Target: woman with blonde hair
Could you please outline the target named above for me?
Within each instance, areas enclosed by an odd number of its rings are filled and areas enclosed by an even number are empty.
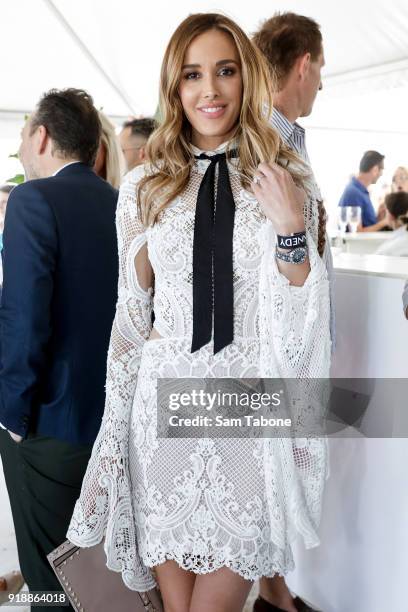
[[[111,184],[114,188],[119,189],[125,168],[125,162],[118,138],[115,131],[115,127],[103,112],[98,111],[99,118],[102,126],[101,139],[94,166],[94,170],[96,174]]]
[[[392,178],[392,192],[400,192],[398,191],[408,192],[408,168],[401,166],[396,168]]]
[[[318,438],[265,437],[251,438],[221,437],[211,428],[193,438],[189,427],[171,437],[159,437],[158,427],[170,425],[163,396],[157,392],[161,378],[171,379],[170,389],[186,389],[184,378],[201,379],[328,378],[330,363],[329,294],[326,270],[316,246],[326,230],[309,195],[308,177],[295,154],[281,147],[264,108],[272,108],[265,61],[239,26],[222,14],[195,14],[185,19],[174,33],[165,52],[160,79],[161,124],[148,141],[148,164],[134,171],[120,190],[117,219],[120,260],[119,296],[109,351],[105,413],[68,533],[69,540],[81,546],[92,546],[104,540],[108,566],[119,571],[128,587],[146,591],[154,585],[153,569],[160,587],[166,612],[240,612],[253,582],[261,576],[284,575],[293,568],[292,543],[299,533],[308,547],[317,545],[321,497],[326,471],[326,444]],[[288,597],[283,610],[297,611],[296,602]]]

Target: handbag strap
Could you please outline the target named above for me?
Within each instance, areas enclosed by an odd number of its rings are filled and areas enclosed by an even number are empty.
[[[138,592],[138,594],[142,601],[144,608],[146,612],[159,612],[159,611],[152,602],[149,596],[149,592]]]

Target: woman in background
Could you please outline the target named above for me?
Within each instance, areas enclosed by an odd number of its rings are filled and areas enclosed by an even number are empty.
[[[403,191],[408,193],[408,168],[401,166],[395,170],[392,180],[392,192],[396,192]]]
[[[391,189],[391,193],[400,192],[408,192],[408,168],[400,166],[395,171],[392,178]],[[384,218],[388,215],[386,206],[385,202],[385,198],[389,192],[389,188],[387,188],[386,191],[382,197],[379,205],[377,217],[378,221],[382,220]],[[382,230],[388,231],[392,231],[393,227],[389,224]]]
[[[380,255],[399,256],[408,256],[408,192],[402,191],[398,191],[387,195],[385,199],[386,213],[389,226],[394,230],[392,237],[387,240],[377,249],[376,254]]]
[[[125,168],[125,162],[118,138],[115,131],[115,127],[102,111],[98,111],[99,117],[102,127],[101,140],[94,166],[95,173],[112,185],[115,189],[119,189]]]

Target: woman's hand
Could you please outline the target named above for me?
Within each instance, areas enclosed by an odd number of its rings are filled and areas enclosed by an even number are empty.
[[[275,163],[268,163],[264,162],[259,165],[252,184],[254,194],[260,204],[262,210],[267,218],[271,220],[276,233],[282,235],[287,235],[305,230],[305,225],[303,211],[303,207],[306,195],[303,189],[296,186],[289,172]]]

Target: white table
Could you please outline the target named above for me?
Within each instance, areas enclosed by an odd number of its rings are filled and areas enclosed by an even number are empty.
[[[355,254],[342,252],[344,253],[334,254],[334,268],[340,273],[346,273],[358,275],[401,279],[408,278],[408,257],[399,257],[369,254]],[[383,289],[382,285],[378,285],[378,292]],[[399,283],[396,290],[399,291]]]
[[[389,231],[385,232],[368,232],[346,233],[341,236],[345,243],[345,251],[349,253],[374,253],[381,244],[393,237],[393,232]]]
[[[289,586],[325,612],[405,612],[408,569],[408,440],[403,438],[384,438],[347,437],[329,440],[331,473],[327,483],[321,527],[321,546],[306,552],[301,544],[296,547],[296,571],[288,578]],[[335,258],[337,343],[333,364],[333,377],[408,378],[408,323],[403,314],[401,296],[404,283],[408,276],[408,261],[402,258],[368,257],[345,255]],[[397,435],[400,430],[401,421],[408,409],[408,397],[403,397],[392,407],[383,388],[373,394],[364,421],[366,432],[382,426]],[[387,384],[395,386],[396,381],[389,380]]]

